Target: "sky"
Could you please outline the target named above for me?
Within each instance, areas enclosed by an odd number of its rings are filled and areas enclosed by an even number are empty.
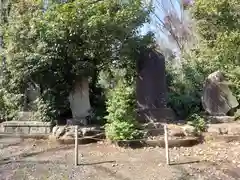
[[[167,0],[153,0],[154,11],[158,17],[162,20],[163,20],[166,14],[167,13],[162,10],[161,6],[164,7],[165,10],[172,10],[174,9],[177,13],[179,17],[181,14],[181,10],[179,0],[171,0],[173,1]],[[142,28],[142,33],[144,34],[148,32],[148,31],[152,31],[155,32],[156,38],[160,38],[159,37],[167,40],[166,34],[165,36],[159,29],[154,22],[157,21],[158,21],[155,15],[151,15],[151,23],[149,23],[145,24]]]
[[[168,48],[177,55],[180,53],[179,50],[179,49],[175,43],[169,40],[169,37],[161,31],[159,27],[157,27],[155,22],[158,21],[155,15],[152,14],[151,17],[151,21],[150,23],[146,23],[141,29],[141,33],[144,34],[145,34],[150,31],[154,32],[157,44],[159,44],[160,47],[166,47]],[[171,10],[175,11],[180,18],[182,13],[181,11],[180,0],[153,0],[154,12],[161,20],[164,20],[165,14],[166,16],[166,11]],[[164,7],[165,10],[164,11],[162,7]]]

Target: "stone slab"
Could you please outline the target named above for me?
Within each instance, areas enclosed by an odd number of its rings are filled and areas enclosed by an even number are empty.
[[[31,128],[29,127],[16,127],[15,132],[17,133],[24,134],[28,134]]]
[[[30,127],[50,127],[51,125],[51,123],[50,122],[46,122],[32,121],[6,121],[2,123],[1,122],[1,126],[6,127],[23,127],[21,126],[25,127],[27,126]]]
[[[211,124],[222,123],[230,123],[235,122],[235,117],[233,116],[206,116],[205,118],[207,122]]]
[[[208,127],[207,132],[211,134],[218,134],[223,135],[221,134],[236,135],[240,135],[240,123],[222,123],[220,124],[209,124]]]
[[[0,124],[0,133],[15,134],[22,134],[26,135],[33,134],[50,134],[52,126],[50,122],[46,122],[30,121],[7,121]]]
[[[143,123],[147,123],[152,122],[150,123],[159,122],[168,122],[172,121],[176,119],[175,114],[172,109],[168,108],[154,108],[152,109],[148,109],[138,110],[137,113],[137,118],[138,122]]]
[[[46,127],[30,127],[30,134],[45,134],[46,132]]]
[[[15,131],[16,127],[10,127],[12,126],[8,127],[5,127],[4,130],[5,133],[14,133],[16,130]]]

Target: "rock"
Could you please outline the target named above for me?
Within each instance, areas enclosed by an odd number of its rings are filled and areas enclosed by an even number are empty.
[[[209,124],[207,131],[208,133],[215,134],[221,134],[236,135],[240,135],[240,124],[238,123],[224,123],[220,124]]]
[[[66,131],[66,127],[64,126],[55,126],[54,128],[53,135],[57,137],[55,138],[59,138],[64,135]]]
[[[228,129],[228,134],[233,135],[240,135],[240,124],[229,124]]]
[[[100,127],[94,126],[90,127],[79,127],[78,130],[78,137],[84,139],[80,141],[83,143],[83,141],[86,143],[96,141],[96,139],[104,139],[105,137],[105,135],[103,131]],[[75,126],[55,126],[53,129],[51,139],[55,139],[62,140],[64,144],[65,143],[73,143],[75,138]],[[94,139],[90,138],[90,136],[94,136]]]
[[[102,132],[102,130],[98,127],[84,127],[80,129],[82,133],[83,136],[93,136],[98,134]]]
[[[215,134],[220,134],[220,132],[221,132],[219,127],[218,126],[214,126],[210,125],[209,126],[207,130],[208,133]]]
[[[152,137],[157,136],[165,134],[164,133],[163,127],[162,129],[149,129],[145,130],[145,137],[148,137],[151,136],[149,137],[154,136]]]
[[[144,130],[145,137],[162,135],[164,133],[164,129],[163,128],[162,123],[158,122],[152,122],[148,123],[142,124],[141,128]]]
[[[231,110],[239,105],[237,100],[235,96],[234,97],[226,82],[223,73],[219,71],[216,71],[208,76],[205,82],[203,90],[202,103],[204,108],[210,115],[217,116],[223,116],[225,115]]]
[[[52,134],[55,135],[59,127],[60,126],[54,126],[52,130]]]
[[[207,116],[206,118],[207,122],[211,124],[212,123],[227,123],[234,122],[235,121],[235,117],[231,116]]]
[[[67,132],[60,138],[65,139],[74,139],[75,135],[73,132]]]
[[[172,129],[169,131],[169,135],[171,136],[180,137],[184,137],[185,135],[184,131],[180,128],[176,129]]]
[[[182,137],[186,136],[185,135],[185,134],[182,127],[177,125],[169,124],[168,127],[168,132],[169,136]]]
[[[184,125],[182,128],[185,135],[186,136],[196,136],[196,132],[194,127],[190,125]]]
[[[162,123],[158,122],[149,122],[151,123],[146,123],[142,125],[142,128],[145,129],[152,129],[163,128],[163,127]]]

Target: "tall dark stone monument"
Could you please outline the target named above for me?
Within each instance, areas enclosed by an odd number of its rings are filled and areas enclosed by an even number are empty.
[[[160,53],[152,49],[146,49],[140,53],[140,57],[137,62],[137,81],[136,85],[137,103],[137,110],[138,114],[137,119],[140,122],[164,122],[170,119],[174,119],[174,114],[172,110],[167,107],[167,87],[166,83],[165,64],[165,60],[164,56]]]

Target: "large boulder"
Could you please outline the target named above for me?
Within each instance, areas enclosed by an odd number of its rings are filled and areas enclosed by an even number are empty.
[[[222,72],[218,71],[216,71],[208,76],[205,82],[203,90],[202,103],[204,108],[210,115],[217,116],[222,116],[226,115],[229,111],[237,107],[239,104],[236,98],[232,93],[226,81]]]

